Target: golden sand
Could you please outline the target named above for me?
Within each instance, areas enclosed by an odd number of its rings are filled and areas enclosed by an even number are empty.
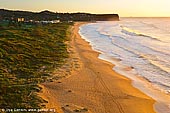
[[[72,48],[76,53],[73,59],[78,59],[76,64],[78,69],[73,69],[68,78],[64,78],[59,81],[48,83],[41,84],[43,88],[43,93],[39,94],[48,101],[47,108],[55,108],[58,113],[74,113],[78,112],[89,113],[156,113],[153,109],[154,100],[135,88],[131,85],[131,81],[125,77],[117,73],[112,70],[113,64],[107,62],[99,59],[98,58],[99,53],[92,50],[88,42],[81,38],[79,34],[78,35],[79,26],[84,23],[75,23],[75,24],[72,30],[73,35],[72,36],[70,44],[71,44]]]

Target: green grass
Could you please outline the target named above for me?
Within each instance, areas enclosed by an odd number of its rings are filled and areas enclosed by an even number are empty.
[[[36,96],[34,92],[37,92],[37,89],[41,89],[36,84],[46,81],[49,76],[52,76],[51,73],[54,69],[58,68],[64,64],[66,58],[68,58],[67,46],[64,42],[69,40],[68,33],[68,29],[71,24],[65,23],[57,23],[59,24],[37,25],[24,25],[24,24],[20,26],[16,25],[11,25],[1,24],[0,29],[0,108],[39,108],[41,107],[39,103],[43,103],[43,100]]]

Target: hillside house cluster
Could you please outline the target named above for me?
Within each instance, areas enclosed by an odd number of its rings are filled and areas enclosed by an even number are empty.
[[[40,23],[57,23],[62,22],[85,21],[119,21],[119,15],[117,14],[97,14],[83,13],[77,12],[79,13],[58,13],[47,11],[48,10],[44,11],[35,13],[36,12],[20,11],[14,11],[10,10],[0,9],[0,20],[5,20],[15,22],[23,22]]]

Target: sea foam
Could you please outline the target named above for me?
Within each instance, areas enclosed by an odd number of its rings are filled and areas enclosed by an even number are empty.
[[[88,24],[81,26],[79,32],[83,38],[91,44],[93,49],[101,53],[99,56],[100,59],[106,60],[114,64],[115,66],[113,69],[121,74],[126,76],[135,81],[136,80],[143,79],[143,81],[147,81],[153,88],[152,89],[158,90],[165,93],[169,95],[170,91],[170,57],[169,59],[170,53],[170,32],[167,30],[170,29],[170,18],[161,19],[159,18],[126,18],[122,20],[115,22],[100,22]],[[147,82],[139,82],[143,84]],[[147,94],[147,87],[145,91]],[[154,95],[148,93],[148,95]],[[156,98],[159,96],[154,97],[152,98]]]
[[[148,30],[149,28],[153,30],[154,29],[149,27],[152,25],[147,26],[147,24],[145,24],[141,25],[141,21],[136,29],[137,30],[130,30],[131,28],[130,24],[132,24],[133,28],[134,29],[135,29],[133,25],[134,23],[137,27],[137,20],[133,20],[136,22],[132,23],[133,22],[128,23],[128,21],[114,22],[102,22],[90,24],[81,27],[80,31],[81,35],[87,39],[91,44],[94,49],[114,58],[121,59],[122,64],[126,65],[127,66],[132,67],[137,71],[138,75],[143,77],[147,79],[148,81],[153,83],[154,85],[158,85],[160,88],[166,92],[170,90],[170,59],[168,59],[168,58],[170,54],[170,43],[168,44],[151,35],[147,35],[146,36],[147,32],[141,33],[140,29],[139,30],[139,26],[144,27]],[[123,26],[128,26],[129,28],[125,27],[127,28],[121,27]],[[153,28],[157,29],[157,26]],[[152,31],[153,33],[154,35],[154,31]],[[157,31],[156,29],[155,32]]]

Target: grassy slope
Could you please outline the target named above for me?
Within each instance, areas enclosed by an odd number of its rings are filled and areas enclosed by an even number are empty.
[[[51,72],[56,68],[60,67],[68,56],[66,43],[65,45],[64,41],[68,40],[67,34],[67,30],[71,24],[61,23],[59,24],[53,24],[37,26],[38,25],[33,25],[29,26],[23,25],[19,27],[11,25],[13,26],[0,27],[0,108],[38,108],[42,107],[38,104],[43,102],[43,100],[37,97],[34,92],[41,90],[37,85],[37,83],[43,82],[49,77]]]

